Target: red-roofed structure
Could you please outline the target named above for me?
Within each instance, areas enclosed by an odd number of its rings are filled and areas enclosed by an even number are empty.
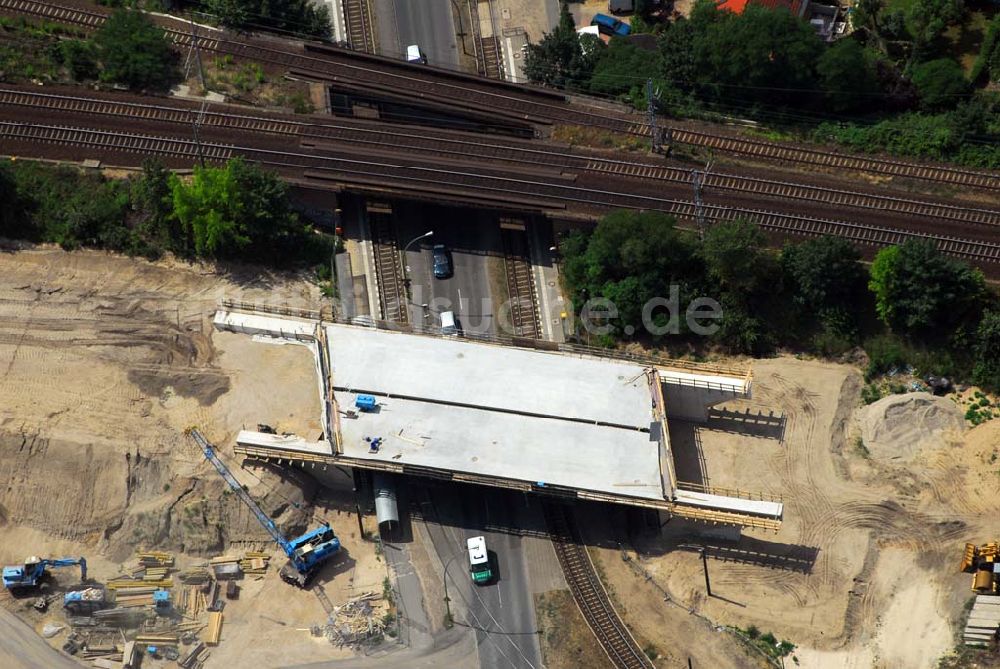
[[[722,0],[715,5],[720,9],[729,11],[735,14],[741,14],[749,4],[770,9],[786,8],[791,14],[809,22],[817,31],[822,38],[828,41],[833,39],[835,26],[839,13],[839,8],[814,2],[810,0]]]

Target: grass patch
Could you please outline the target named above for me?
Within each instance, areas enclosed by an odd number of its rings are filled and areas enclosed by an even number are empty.
[[[966,20],[962,24],[949,27],[944,33],[945,49],[942,55],[953,59],[961,64],[967,75],[971,72],[985,36],[987,24],[998,11],[992,7],[978,7],[968,12]]]
[[[584,620],[569,590],[554,590],[534,596],[539,632],[539,642],[544,664],[549,669],[604,669],[607,665],[607,658],[597,640]]]
[[[628,151],[649,151],[651,147],[648,141],[634,136],[611,132],[597,128],[566,125],[558,125],[553,128],[552,139],[556,141],[563,142],[572,146],[584,146],[594,148],[614,149]]]

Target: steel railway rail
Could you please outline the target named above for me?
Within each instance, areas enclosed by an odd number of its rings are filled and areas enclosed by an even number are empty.
[[[507,203],[508,207],[516,200],[534,204],[532,209],[546,208],[553,212],[568,207],[598,210],[624,208],[662,211],[687,221],[695,221],[697,211],[694,202],[582,187],[563,183],[520,178],[403,161],[360,160],[354,158],[206,142],[200,145],[206,160],[219,161],[238,155],[285,172],[293,170],[320,185],[324,180],[342,184],[375,184],[405,192],[460,194],[484,202]],[[838,235],[858,243],[877,247],[898,244],[910,238],[932,239],[943,252],[980,263],[1000,263],[1000,244],[983,241],[754,209],[705,205],[705,219],[711,222],[746,218],[769,232],[787,235]],[[6,121],[0,123],[0,139],[28,142],[27,150],[36,151],[41,144],[63,144],[143,157],[152,154],[194,160],[199,154],[198,144],[190,140],[86,128]]]
[[[370,0],[344,0],[343,8],[348,30],[348,42],[353,50],[374,54],[378,53],[378,47],[376,40],[375,26],[371,8]]]
[[[368,90],[403,93],[414,99],[444,101],[453,106],[515,117],[534,123],[562,123],[593,126],[627,134],[650,136],[648,124],[622,115],[612,116],[588,110],[558,97],[545,102],[545,91],[487,80],[476,82],[474,78],[432,68],[408,68],[400,63],[317,44],[304,43],[305,51],[327,56],[316,57],[291,49],[277,48],[254,38],[234,39],[226,33],[198,37],[201,48],[255,61],[274,64],[324,80],[335,82],[349,80]],[[833,168],[850,169],[993,190],[1000,190],[1000,175],[936,165],[902,162],[799,147],[672,127],[667,127],[666,132],[671,142],[719,150],[740,155]],[[31,15],[94,29],[105,21],[105,13],[33,0],[0,0],[0,12]],[[189,46],[193,37],[189,32],[166,26],[165,32],[179,46]]]
[[[482,25],[479,10],[480,0],[467,0],[469,6],[474,44],[477,62],[477,68],[480,74],[491,79],[504,79],[502,65],[501,48],[496,35],[492,12],[492,0],[487,0],[487,8],[490,14],[489,18],[491,30],[489,37],[482,37]]]
[[[585,547],[581,546],[566,507],[546,500],[543,504],[545,518],[554,549],[566,580],[581,613],[613,665],[618,669],[652,669],[653,665],[643,652],[615,610]]]
[[[635,160],[615,160],[537,143],[501,143],[448,136],[443,133],[419,133],[397,128],[367,128],[349,123],[314,123],[292,118],[199,110],[185,107],[120,101],[87,96],[68,96],[11,88],[0,88],[0,105],[13,105],[79,113],[118,116],[186,124],[192,124],[197,116],[202,126],[216,127],[262,133],[293,135],[358,145],[375,146],[468,159],[489,159],[535,166],[542,165],[595,172],[640,180],[656,180],[677,183],[691,183],[691,169]],[[990,226],[1000,226],[1000,211],[887,196],[713,172],[705,180],[705,188],[884,212],[890,212]]]
[[[529,257],[524,222],[507,219],[500,219],[504,266],[510,307],[510,315],[515,335],[538,339],[542,337],[538,303],[531,263]]]
[[[407,295],[404,274],[400,262],[400,254],[393,224],[391,210],[367,205],[368,220],[371,230],[375,263],[375,270],[382,320],[404,323],[408,322]]]
[[[994,190],[1000,189],[1000,175],[938,165],[912,163],[812,149],[724,135],[719,135],[678,128],[667,128],[669,141],[754,157],[772,159],[784,162],[792,162],[911,178],[929,181]]]
[[[569,104],[562,95],[549,91],[526,88],[493,80],[477,81],[472,77],[434,68],[414,68],[405,64],[317,43],[304,43],[305,53],[293,48],[283,48],[251,38],[240,39],[226,33],[212,33],[198,36],[198,44],[202,49],[254,61],[281,66],[290,71],[333,82],[354,81],[368,89],[405,93],[412,99],[444,100],[453,106],[513,116],[529,122],[546,123],[555,118],[569,123],[592,125],[630,134],[649,134],[643,122],[595,113]],[[29,15],[90,28],[99,27],[107,17],[105,13],[33,0],[0,0],[0,11]],[[164,26],[165,33],[178,46],[189,47],[193,36],[186,30]]]

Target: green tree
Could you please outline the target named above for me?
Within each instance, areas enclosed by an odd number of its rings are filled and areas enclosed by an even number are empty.
[[[0,165],[0,200],[3,204],[0,208],[0,237],[15,239],[36,239],[37,232],[30,225],[28,215],[29,204],[19,190],[14,172],[14,168],[10,161],[3,161]]]
[[[560,22],[553,31],[544,35],[538,44],[529,44],[526,52],[524,68],[525,75],[533,82],[576,90],[586,90],[603,46],[600,41],[590,36],[577,36],[574,19],[564,1],[561,5]]]
[[[975,363],[973,371],[973,378],[974,382],[994,392],[1000,391],[1000,311],[991,310],[984,313],[976,332],[975,342]]]
[[[190,182],[173,175],[169,178],[173,215],[197,256],[208,257],[232,257],[244,255],[251,259],[275,259],[288,251],[288,243],[302,238],[306,230],[290,207],[286,185],[274,175],[240,159],[234,159],[224,168],[196,168]]]
[[[701,249],[707,272],[706,292],[719,297],[723,312],[717,339],[737,353],[762,354],[771,350],[776,342],[774,334],[784,308],[780,303],[783,289],[780,268],[774,256],[766,248],[767,238],[759,228],[748,221],[737,220],[714,224],[706,233]]]
[[[170,179],[173,210],[172,214],[181,225],[186,235],[193,243],[195,254],[204,257],[234,256],[249,245],[251,239],[246,233],[241,210],[237,185],[229,169],[206,168],[196,167],[189,184],[173,174]]]
[[[315,3],[308,0],[277,0],[270,2],[264,2],[260,0],[205,0],[205,8],[217,17],[225,25],[238,28],[248,28],[261,27],[326,39],[330,38],[332,34],[329,7],[323,3]]]
[[[663,78],[678,90],[689,91],[694,89],[698,73],[693,54],[693,46],[699,32],[703,29],[700,22],[696,20],[699,15],[696,10],[691,19],[681,18],[666,25],[659,39],[660,59]],[[709,18],[717,18],[721,16],[718,12],[712,12]],[[703,5],[699,3],[694,7],[698,11]]]
[[[659,76],[660,68],[658,54],[649,52],[623,40],[614,39],[607,49],[603,49],[592,74],[589,87],[591,92],[606,96],[627,96],[634,106],[642,108],[645,104],[645,92],[646,80],[650,78],[655,79]]]
[[[1000,81],[1000,15],[995,15],[988,25],[981,45],[980,50],[969,77],[970,81],[974,84],[978,83],[984,78],[990,81]]]
[[[811,26],[784,9],[774,10],[751,4],[738,16],[710,5],[711,0],[700,0],[698,10],[693,15],[695,34],[691,47],[696,78],[701,91],[717,98],[743,100],[747,99],[770,103],[803,102],[807,99],[797,89],[811,91],[816,86],[815,65],[826,47]]]
[[[971,88],[965,78],[963,69],[957,62],[949,58],[942,58],[914,66],[911,78],[920,93],[921,105],[928,110],[937,110],[955,107],[961,101],[968,97]]]
[[[819,238],[788,246],[781,253],[781,263],[793,292],[795,303],[807,313],[814,314],[822,321],[839,329],[854,323],[857,298],[864,286],[864,270],[860,262],[860,255],[851,243],[841,237],[824,236]]]
[[[142,13],[137,11],[117,10],[107,20],[98,31],[94,38],[102,68],[101,75],[102,80],[124,84],[133,89],[166,90],[180,78],[176,57],[162,29],[156,26]]]
[[[906,27],[914,42],[915,49],[919,52],[925,49],[942,35],[948,26],[959,23],[965,15],[965,6],[963,0],[916,0],[910,5],[906,15]]]
[[[744,220],[737,220],[718,223],[709,228],[705,235],[701,252],[705,262],[709,278],[726,291],[744,293],[757,290],[768,275],[769,266],[774,264],[766,251],[766,237],[760,228]]]
[[[986,292],[984,278],[981,272],[962,262],[942,254],[931,240],[911,239],[896,247],[889,247],[880,251],[871,267],[869,287],[875,296],[878,314],[893,330],[901,334],[940,341],[946,339],[962,324],[979,315]]]
[[[133,215],[132,225],[135,236],[135,247],[132,252],[152,258],[159,257],[166,249],[182,255],[187,255],[191,251],[185,245],[185,236],[177,221],[171,217],[171,201],[170,172],[157,159],[147,159],[143,164],[143,175],[132,183],[131,192]]]
[[[693,238],[689,234],[676,230],[674,218],[658,212],[636,212],[623,210],[610,213],[602,219],[590,234],[578,233],[571,235],[562,241],[561,250],[564,260],[564,276],[578,308],[589,299],[602,297],[613,301],[620,315],[614,324],[622,335],[630,326],[635,334],[643,328],[642,311],[645,304],[653,298],[670,299],[671,286],[676,286],[681,303],[694,296],[694,287],[700,280],[702,273]],[[651,314],[656,322],[666,316],[661,310]]]
[[[878,101],[877,95],[880,91],[878,82],[876,78],[873,60],[858,42],[852,39],[845,39],[837,41],[822,54],[817,64],[817,71],[821,85],[825,91],[827,100],[835,111],[853,111],[873,107]]]

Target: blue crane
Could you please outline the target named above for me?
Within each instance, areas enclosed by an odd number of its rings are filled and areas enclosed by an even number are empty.
[[[286,539],[273,521],[247,492],[216,453],[214,448],[201,434],[198,430],[192,429],[191,435],[208,459],[276,542],[283,550],[289,561],[279,573],[284,581],[304,588],[319,566],[340,550],[340,542],[331,528],[325,523],[301,536],[290,540]]]
[[[86,559],[82,557],[78,558],[44,559],[36,557],[30,557],[25,560],[24,565],[8,566],[3,567],[2,574],[3,586],[9,590],[19,590],[31,588],[38,586],[45,576],[47,567],[58,568],[80,565],[81,570],[81,581],[85,581],[87,576],[87,566]]]

